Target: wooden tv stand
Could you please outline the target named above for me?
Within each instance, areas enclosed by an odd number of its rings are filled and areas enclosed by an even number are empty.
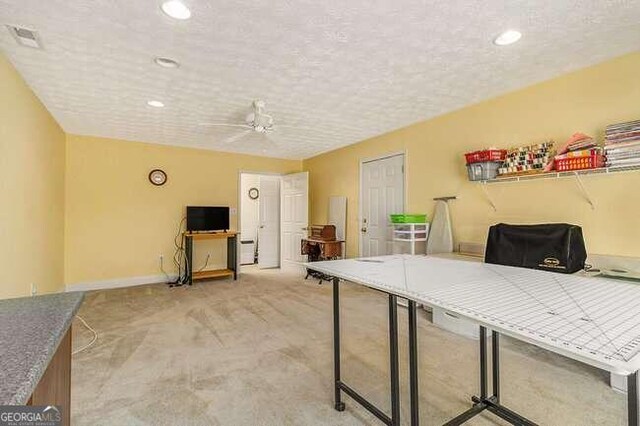
[[[232,276],[234,280],[237,280],[237,240],[238,232],[229,232],[185,232],[183,236],[185,240],[186,270],[187,284],[191,285],[194,280],[200,280]],[[211,240],[214,239],[227,239],[227,268],[222,269],[198,271],[193,271],[192,261],[193,259],[193,242],[196,240]]]

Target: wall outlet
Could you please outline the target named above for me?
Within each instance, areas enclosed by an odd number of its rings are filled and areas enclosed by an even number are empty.
[[[32,283],[31,286],[31,296],[35,296],[37,293],[37,285],[34,283]]]
[[[237,208],[233,207],[232,206],[229,210],[230,215],[237,215]]]

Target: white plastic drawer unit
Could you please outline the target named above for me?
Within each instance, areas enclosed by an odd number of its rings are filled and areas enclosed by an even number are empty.
[[[423,240],[427,238],[427,233],[425,232],[409,232],[395,231],[394,235],[396,239],[405,240]]]
[[[394,230],[397,231],[421,231],[426,232],[428,224],[424,223],[425,224],[394,224]]]

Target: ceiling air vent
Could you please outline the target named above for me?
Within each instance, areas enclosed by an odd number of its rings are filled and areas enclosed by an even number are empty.
[[[39,35],[36,31],[21,27],[7,25],[9,31],[18,43],[21,45],[28,47],[40,49],[42,48],[42,46]]]

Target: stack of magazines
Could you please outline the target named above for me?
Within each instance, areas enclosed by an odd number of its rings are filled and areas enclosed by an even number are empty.
[[[640,166],[640,120],[610,125],[606,127],[605,134],[605,142],[606,166],[610,167],[623,166]]]
[[[589,150],[597,147],[597,141],[591,137],[587,135],[581,133],[577,133],[572,136],[571,141],[566,148],[569,152],[577,152],[583,150]]]

